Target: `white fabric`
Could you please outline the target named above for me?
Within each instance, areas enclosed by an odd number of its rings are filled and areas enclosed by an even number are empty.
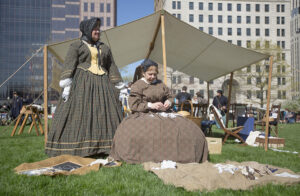
[[[102,32],[101,41],[107,44],[111,49],[116,65],[122,67],[145,58],[147,53],[158,23],[162,14],[164,15],[165,25],[166,56],[167,60],[167,65],[172,68],[205,81],[209,81],[265,59],[269,57],[268,55],[256,52],[252,50],[240,47],[217,38],[205,33],[194,27],[178,19],[171,14],[165,11],[158,11],[158,12],[140,19]],[[48,45],[48,50],[62,62],[63,62],[70,44],[79,39],[75,39],[58,43]],[[163,65],[162,46],[162,37],[160,25],[156,39],[154,43],[154,47],[149,58]]]
[[[123,82],[119,82],[119,83],[115,85],[115,88],[119,89],[123,89],[126,88],[126,84]]]
[[[98,159],[89,164],[89,166],[91,166],[95,164],[99,164],[99,163],[103,165],[105,165],[109,162],[108,159]]]
[[[154,167],[150,169],[156,170],[165,169],[176,169],[177,165],[176,167],[176,162],[174,162],[170,160],[164,160],[161,162],[161,166],[160,167],[156,167],[156,168]]]
[[[159,112],[158,114],[163,117],[168,118],[166,117],[171,118],[176,118],[178,116],[182,116],[179,114],[173,113]]]
[[[249,145],[252,146],[256,147],[257,146],[259,145],[255,144],[256,138],[257,137],[262,133],[259,131],[251,131],[245,142]]]
[[[226,127],[222,119],[222,116],[218,109],[212,104],[210,104],[207,110],[207,113],[210,117],[211,112],[210,111],[210,107],[213,107],[215,110],[223,126]]]
[[[232,174],[234,174],[236,170],[237,171],[239,169],[238,167],[230,164],[215,164],[214,167],[216,167],[218,169],[219,173],[228,172]]]
[[[70,92],[71,86],[66,86],[63,91],[62,93],[62,97],[65,103],[67,100],[68,100]]]
[[[67,78],[63,80],[60,80],[59,85],[61,88],[64,88],[71,85],[72,83],[72,79],[71,78]]]
[[[295,151],[292,152],[287,150],[283,150],[271,148],[270,149],[277,152],[284,152],[288,153],[299,154],[297,153],[299,152]]]
[[[275,176],[282,177],[295,178],[300,178],[300,175],[294,175],[287,172],[282,172],[284,173],[276,174],[275,175]]]

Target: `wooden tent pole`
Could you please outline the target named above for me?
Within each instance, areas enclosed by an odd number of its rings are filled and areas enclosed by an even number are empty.
[[[145,59],[148,59],[151,53],[154,48],[155,43],[157,35],[158,35],[158,32],[160,28],[161,24],[161,17],[160,17],[155,30],[152,40],[150,44],[148,52]]]
[[[48,65],[47,59],[48,61],[47,45],[45,45],[44,48],[44,124],[45,144],[45,146],[47,141],[48,127],[48,90],[47,92],[48,86],[48,72],[47,67],[48,69],[47,63]]]
[[[207,80],[207,97],[208,97],[207,101],[208,107],[210,102],[209,95],[209,82]]]
[[[233,72],[231,72],[230,79],[229,87],[228,100],[227,106],[226,119],[226,127],[228,127],[229,117],[229,113],[231,101],[232,84],[233,78]]]
[[[268,149],[268,142],[269,126],[269,114],[270,102],[271,90],[271,86],[272,72],[273,60],[273,56],[271,56],[270,59],[269,69],[268,84],[267,98],[266,115],[266,120],[265,137],[265,143],[264,148],[265,146],[265,151],[269,150]]]
[[[161,18],[161,27],[162,37],[162,41],[163,57],[163,64],[164,78],[164,82],[167,86],[167,66],[166,51],[165,35],[165,25],[164,14],[162,11]]]

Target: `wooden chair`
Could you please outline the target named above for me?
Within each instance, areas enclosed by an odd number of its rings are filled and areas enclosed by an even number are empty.
[[[237,134],[244,128],[243,126],[228,128],[227,129],[221,121],[221,119],[220,119],[218,114],[214,107],[210,107],[210,109],[213,113],[216,121],[217,121],[221,128],[225,133],[225,138],[224,136],[223,145],[226,142],[229,136],[232,136],[238,139],[243,143],[245,143],[245,141]]]
[[[276,137],[278,137],[278,126],[280,119],[280,114],[281,104],[277,105],[272,105],[271,107],[271,111],[269,112],[273,113],[277,113],[277,117],[276,118],[272,118],[271,114],[270,116],[269,127],[271,131],[274,131]],[[264,118],[260,120],[255,122],[254,126],[255,126],[254,128],[256,129],[256,126],[261,126],[262,130],[264,130],[264,128],[266,125],[265,115],[264,114]]]

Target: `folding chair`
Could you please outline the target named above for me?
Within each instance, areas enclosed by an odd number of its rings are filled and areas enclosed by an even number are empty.
[[[219,116],[216,109],[214,108],[216,107],[211,106],[210,108],[214,115],[215,119],[218,123],[219,124],[221,129],[225,132],[225,138],[224,136],[223,145],[226,142],[229,136],[232,136],[238,139],[243,143],[245,143],[245,141],[237,134],[244,128],[243,126],[228,128],[226,128],[224,124],[219,117]]]

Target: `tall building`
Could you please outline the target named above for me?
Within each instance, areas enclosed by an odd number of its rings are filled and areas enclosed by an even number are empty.
[[[294,97],[300,96],[300,0],[292,0],[291,5],[291,59],[293,78],[294,89],[295,93]]]
[[[94,17],[99,17],[101,20],[101,30],[105,30],[116,26],[116,15],[117,11],[116,7],[117,3],[116,0],[52,0],[52,41],[55,42],[75,38],[79,37],[80,35],[79,27],[80,21]]]
[[[35,51],[50,40],[51,18],[51,1],[32,0],[28,1],[12,0],[7,1],[0,1],[0,16],[1,14],[0,26],[0,83],[4,82],[9,76],[13,73],[29,58],[30,58]],[[37,90],[36,81],[40,81],[42,78],[42,50],[32,61],[18,72],[18,73],[3,86],[0,89],[0,100],[2,100],[12,96],[13,91],[17,91],[21,96],[25,96],[26,94]]]
[[[14,0],[4,1],[0,1],[0,13],[1,17],[0,24],[0,77],[0,84],[6,80],[8,76],[15,72],[22,64],[34,54],[37,49],[48,43],[52,43],[66,40],[80,37],[79,25],[81,20],[88,19],[94,17],[100,17],[102,22],[102,30],[116,26],[116,0],[27,0],[23,1],[19,0]],[[13,91],[17,91],[22,97],[29,95],[34,98],[43,90],[43,51],[42,51],[33,58],[12,78],[4,86],[0,88],[0,100],[4,100],[8,97],[12,97]],[[49,65],[49,76],[48,81],[51,81],[51,70]]]
[[[204,0],[154,0],[156,11],[160,9],[165,9],[179,19],[193,26],[198,29],[218,38],[233,44],[243,47],[269,53],[274,56],[273,75],[272,82],[271,97],[273,102],[281,102],[291,98],[291,80],[290,67],[291,63],[290,38],[290,0]],[[265,84],[267,78],[268,66],[268,61],[264,61],[250,66],[234,73],[233,88],[232,98],[234,102],[243,103],[251,103],[256,106],[260,106],[262,101],[265,102],[266,98],[266,85],[262,88],[260,84]],[[175,70],[168,69],[169,87],[170,85],[174,92],[179,92],[182,86],[187,85],[193,94],[199,91],[207,98],[207,84],[199,79],[188,76]],[[211,99],[215,95],[217,89],[223,89],[227,94],[229,81],[229,75],[210,81],[210,90],[209,94]]]

